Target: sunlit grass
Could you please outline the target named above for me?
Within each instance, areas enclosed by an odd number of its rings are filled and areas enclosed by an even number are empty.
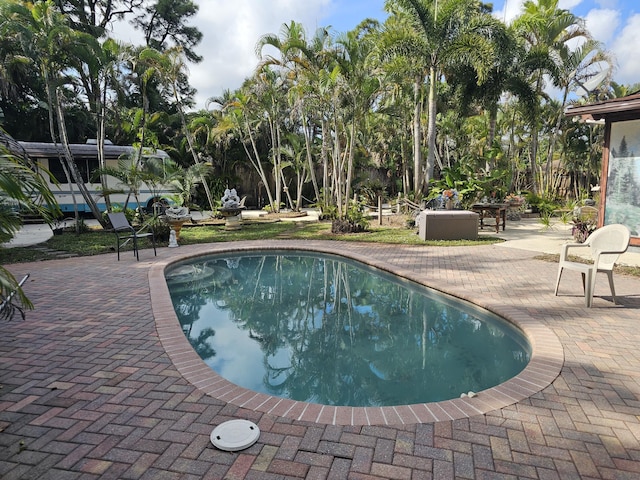
[[[631,276],[640,277],[640,266],[615,265],[614,268],[614,272],[617,273]],[[554,263],[559,263],[559,259],[560,255],[556,254],[542,254],[535,257],[535,259],[542,260]],[[571,261],[578,263],[590,264],[591,262],[587,259],[577,256],[570,255],[568,259]]]
[[[351,234],[332,234],[330,222],[294,222],[290,221],[260,222],[247,221],[239,231],[226,231],[223,225],[202,225],[183,227],[179,244],[185,245],[268,239],[324,240],[366,242],[392,244],[434,246],[457,246],[480,245],[501,242],[498,238],[482,237],[475,241],[468,240],[448,241],[422,241],[414,229],[395,227],[372,227],[367,232]],[[116,236],[112,233],[100,230],[94,230],[78,235],[70,231],[54,236],[42,244],[26,247],[0,248],[0,264],[7,264],[52,259],[71,255],[82,256],[98,255],[115,251]],[[141,248],[149,248],[151,244],[146,240],[142,240]],[[132,247],[130,243],[120,251],[130,251]],[[166,242],[160,242],[160,246],[166,246]]]
[[[483,237],[476,240],[432,240],[424,241],[420,239],[415,229],[392,227],[371,227],[368,232],[345,234],[335,234],[331,233],[331,223],[323,223],[306,224],[304,227],[291,232],[290,237],[295,239],[322,240],[332,240],[379,243],[411,245],[442,246],[459,246],[482,245],[502,242],[501,238]]]

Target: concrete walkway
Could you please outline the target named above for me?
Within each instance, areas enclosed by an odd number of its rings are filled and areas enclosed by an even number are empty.
[[[477,416],[422,424],[401,417],[387,426],[316,423],[242,407],[210,396],[180,373],[159,337],[154,311],[167,305],[152,305],[149,275],[155,264],[221,247],[204,245],[160,248],[156,258],[150,249],[141,251],[141,262],[126,254],[119,263],[114,254],[7,266],[18,277],[31,273],[25,289],[35,306],[24,321],[3,322],[0,340],[0,478],[52,480],[99,479],[357,479],[578,479],[640,479],[640,279],[617,274],[615,279],[620,305],[612,305],[605,280],[597,283],[593,308],[585,309],[579,277],[564,276],[560,296],[552,295],[557,264],[534,259],[539,252],[505,244],[476,247],[430,247],[322,242],[325,248],[362,258],[444,291],[473,301],[514,321],[551,330],[563,345],[564,361],[559,376],[539,392],[507,406]],[[208,437],[214,427],[232,418],[246,418],[260,425],[260,440],[247,450],[230,454],[213,448]],[[273,241],[268,243],[285,247],[308,246],[309,242]],[[227,245],[232,248],[263,246],[264,241]],[[513,222],[507,224],[507,232],[518,230]]]
[[[538,218],[530,218],[517,221],[507,221],[506,229],[496,234],[495,229],[485,226],[483,230],[478,231],[481,236],[496,236],[505,240],[502,245],[506,247],[540,252],[550,254],[559,254],[562,245],[574,241],[571,232],[572,224],[564,224],[558,221],[553,221],[549,227],[543,225]],[[618,260],[619,265],[640,266],[640,247],[630,247]]]

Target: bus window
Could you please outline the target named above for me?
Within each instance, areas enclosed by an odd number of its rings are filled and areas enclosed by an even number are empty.
[[[62,165],[60,159],[57,157],[49,157],[48,160],[49,166],[49,170],[55,179],[60,183],[67,183],[67,179]]]
[[[97,158],[76,158],[75,161],[79,172],[85,183],[91,182],[91,177],[95,171],[99,168],[99,164]],[[49,164],[49,170],[59,183],[67,183],[67,179],[63,167],[59,158],[55,157],[48,158]]]
[[[82,178],[85,183],[89,183],[93,174],[99,167],[97,158],[80,158],[75,160],[77,166]]]

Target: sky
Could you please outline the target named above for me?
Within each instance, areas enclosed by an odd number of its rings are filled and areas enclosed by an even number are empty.
[[[234,90],[240,87],[244,79],[251,76],[259,60],[255,52],[255,45],[263,34],[279,34],[282,25],[293,20],[304,25],[310,37],[318,27],[331,26],[335,33],[348,32],[366,18],[373,18],[383,21],[388,16],[384,9],[384,0],[227,0],[192,0],[200,7],[197,15],[190,23],[199,28],[204,36],[196,51],[205,58],[201,63],[188,65],[191,85],[198,90],[195,109],[205,108],[207,99],[221,95],[225,89]],[[613,78],[619,84],[634,84],[640,82],[640,59],[637,52],[640,47],[640,0],[559,0],[559,7],[566,9],[585,19],[588,30],[614,54],[616,62]],[[508,23],[520,13],[524,0],[493,0],[494,15]],[[129,27],[121,26],[113,33],[118,39],[139,44],[141,39]]]

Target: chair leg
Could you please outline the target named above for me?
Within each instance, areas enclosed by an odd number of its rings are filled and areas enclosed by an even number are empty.
[[[559,285],[563,269],[563,267],[561,266],[559,266],[557,277],[557,281],[556,283],[554,295],[556,295],[557,297]]]
[[[137,261],[139,261],[139,256],[138,247],[137,236],[134,235],[133,238],[133,242],[134,256],[135,256]]]
[[[589,309],[592,305],[593,297],[595,286],[596,272],[593,270],[589,270],[585,276],[583,273],[583,277],[585,285],[585,304]]]
[[[611,290],[613,302],[615,304],[617,304],[616,300],[614,283],[613,280],[613,272],[608,270],[605,271],[606,275],[607,273],[610,288]]]

